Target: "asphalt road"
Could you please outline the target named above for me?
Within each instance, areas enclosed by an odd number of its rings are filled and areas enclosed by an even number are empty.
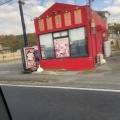
[[[120,120],[120,91],[113,91],[95,90],[83,89],[83,90],[75,88],[76,89],[70,88],[61,88],[41,87],[28,87],[8,86],[2,86],[2,89],[9,107],[13,120]]]
[[[6,61],[1,63],[0,64],[0,72],[5,71],[19,71],[23,69],[21,58],[19,61],[19,59],[17,60]]]

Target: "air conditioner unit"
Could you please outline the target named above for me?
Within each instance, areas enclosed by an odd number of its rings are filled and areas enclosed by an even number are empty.
[[[97,64],[103,64],[104,63],[103,54],[97,54]]]

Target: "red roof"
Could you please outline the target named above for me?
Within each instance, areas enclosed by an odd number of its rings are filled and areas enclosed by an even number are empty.
[[[67,10],[67,11],[75,9],[77,6],[79,7],[81,7],[77,5],[67,4],[55,2],[57,3],[54,4],[49,8],[41,15],[39,16],[42,17],[47,16],[48,14],[48,16],[53,14],[53,12],[62,12]]]

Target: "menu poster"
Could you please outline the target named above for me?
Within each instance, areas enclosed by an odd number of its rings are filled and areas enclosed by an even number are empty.
[[[39,21],[39,29],[40,31],[44,31],[45,30],[44,21],[43,19],[39,19],[38,23]]]
[[[46,17],[47,27],[48,30],[53,29],[52,18],[53,17],[48,17],[47,19]]]
[[[70,12],[66,12],[68,13],[64,13],[64,16],[65,26],[70,26],[71,24],[71,16]]]
[[[62,27],[61,16],[62,15],[56,15],[55,18],[55,22],[56,28],[58,28]]]
[[[83,22],[82,21],[81,10],[75,10],[74,13],[75,24],[79,24]]]
[[[26,66],[27,69],[32,68],[37,66],[35,59],[34,51],[35,51],[33,47],[25,47],[24,49],[24,53]]]
[[[61,58],[70,57],[70,51],[69,46],[69,42],[68,38],[60,38],[58,39],[54,39],[54,43],[55,49],[56,58]]]

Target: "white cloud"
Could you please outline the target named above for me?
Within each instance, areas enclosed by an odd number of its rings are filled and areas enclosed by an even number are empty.
[[[70,4],[76,4],[74,0],[67,0],[67,3]]]
[[[108,20],[108,22],[115,22],[120,23],[120,16],[119,18],[120,14],[120,6],[119,8],[120,4],[120,0],[115,0],[113,3],[113,5],[108,7],[102,10],[106,10],[109,11],[111,15],[110,16]]]
[[[113,1],[109,0],[105,0],[104,2],[105,4],[109,4]]]
[[[120,4],[120,0],[114,0],[114,4],[115,6],[119,6]]]
[[[0,7],[0,34],[22,34],[22,28],[20,14],[19,9],[18,0],[12,0],[12,2],[10,2],[1,6]],[[56,0],[44,0],[44,3],[43,0],[24,0],[26,4],[24,5],[23,6],[24,17],[25,19],[26,29],[27,33],[34,32],[35,32],[34,26],[34,22],[30,20],[33,19],[41,14],[48,8],[55,3]],[[114,20],[115,22],[119,22],[120,20],[120,4],[120,0],[114,0],[114,2],[112,6],[110,6],[112,0],[104,0],[104,3],[108,5],[109,3],[109,7],[107,7],[104,9],[102,10],[108,10],[111,14],[112,15],[108,18],[111,20],[115,19]],[[66,2],[68,3],[75,4],[75,0],[67,0]],[[3,4],[4,0],[1,0],[3,1],[0,0],[0,5],[2,2]],[[97,10],[98,10],[97,6],[95,6],[94,9]],[[83,1],[86,2],[86,1],[87,0]],[[8,0],[5,0],[6,1]]]
[[[55,0],[45,0],[44,5],[47,9],[48,8],[54,4],[55,2]]]
[[[20,14],[18,2],[18,0],[13,0],[13,2],[9,2],[9,5],[8,3],[1,6],[0,7],[0,34],[22,34],[23,32],[22,33],[22,28]],[[27,33],[31,33],[35,32],[34,26],[34,22],[32,21],[31,20],[31,19],[35,19],[34,18],[39,16],[41,14],[54,3],[54,0],[45,0],[44,5],[41,5],[42,0],[24,0],[26,4],[24,5],[23,6],[24,20],[25,18],[26,29]]]

